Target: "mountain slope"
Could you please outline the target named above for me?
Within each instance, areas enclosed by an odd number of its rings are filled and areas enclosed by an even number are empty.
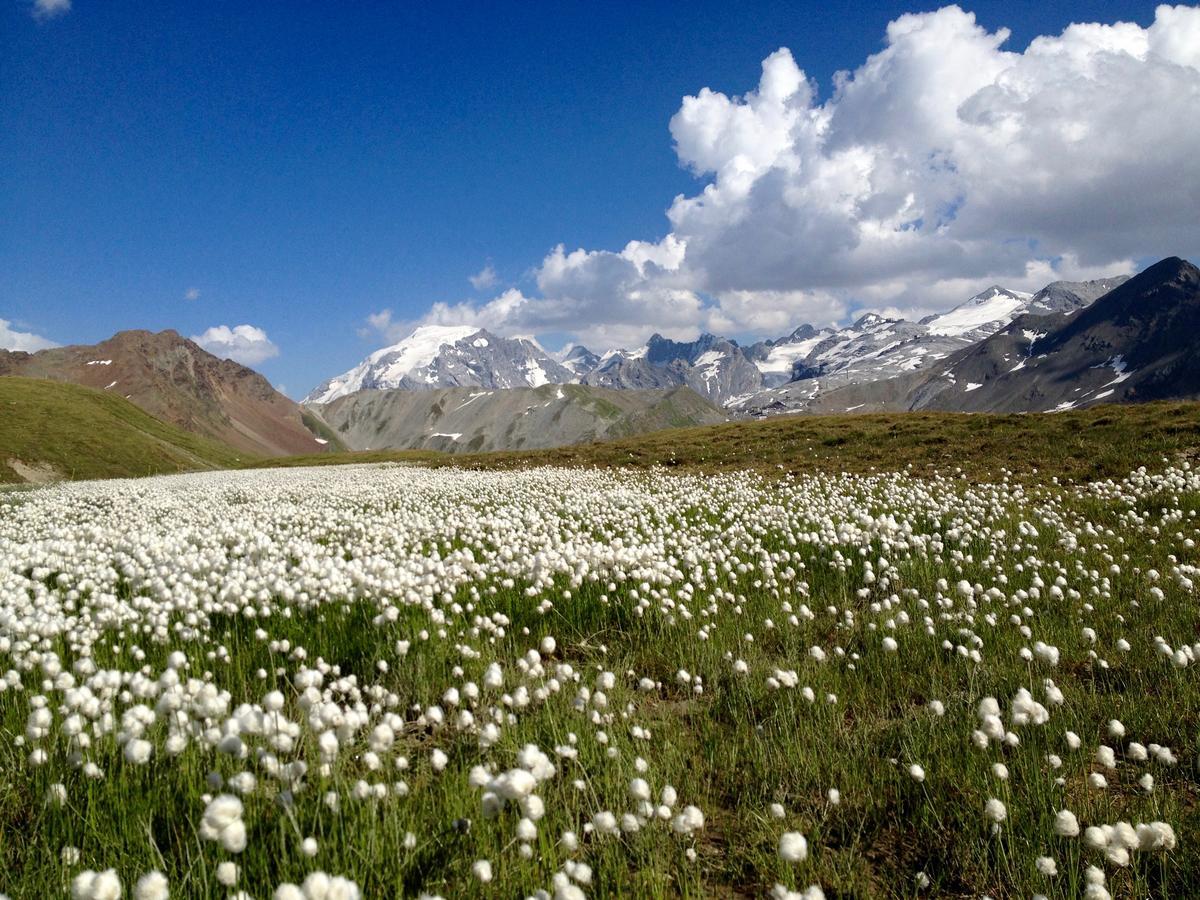
[[[554,359],[533,341],[525,338],[501,338],[485,330],[469,326],[421,326],[399,343],[375,351],[356,367],[322,384],[305,398],[304,403],[327,403],[361,390],[427,390],[450,387],[479,387],[489,389],[536,387],[549,383],[566,383],[575,378],[575,373]]]
[[[1054,282],[1033,295],[992,286],[949,311],[914,322],[867,314],[845,329],[817,331],[801,329],[788,339],[752,349],[770,384],[787,360],[791,362],[791,380],[730,404],[737,412],[758,417],[785,412],[857,409],[861,404],[871,408],[888,408],[887,403],[904,395],[892,383],[873,392],[868,386],[897,380],[914,384],[946,360],[1009,326],[1012,321],[1023,316],[1038,318],[1057,312],[1072,312],[1083,308],[1127,279],[1122,277],[1085,282]],[[764,367],[773,367],[771,376]]]
[[[1026,312],[1041,315],[1070,311],[1083,308],[1128,281],[1130,276],[1123,275],[1114,277],[1082,282],[1058,281],[1051,283],[1033,295],[1029,302]]]
[[[911,396],[910,408],[974,411],[1045,411],[1070,409],[1099,402],[1127,402],[1200,396],[1200,357],[1195,338],[1200,332],[1200,270],[1190,263],[1174,257],[1163,260],[1111,291],[1084,310],[1043,317],[1022,317],[1000,332],[949,360],[946,368],[922,384]]]
[[[421,390],[360,391],[312,409],[353,449],[427,449],[453,453],[554,447],[640,433],[663,428],[724,422],[723,413],[686,388],[652,391],[620,391],[570,384],[508,389],[454,388]]]
[[[230,448],[182,430],[154,418],[119,395],[64,382],[9,376],[0,378],[0,482],[35,482],[68,478],[107,478],[233,467],[239,462],[239,454]]]
[[[0,373],[70,382],[117,394],[160,420],[251,454],[268,455],[317,452],[325,445],[304,425],[301,407],[275,390],[263,376],[235,362],[216,357],[172,330],[153,333],[146,331],[123,331],[96,345],[75,345],[28,353],[0,351]]]

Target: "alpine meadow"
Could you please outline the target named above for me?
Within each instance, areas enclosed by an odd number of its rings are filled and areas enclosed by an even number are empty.
[[[1179,900],[1200,895],[1200,6],[1131,1],[907,9],[881,0],[840,8],[800,0],[631,4],[116,4],[85,0],[9,0],[0,14],[0,900],[618,900],[850,900]]]

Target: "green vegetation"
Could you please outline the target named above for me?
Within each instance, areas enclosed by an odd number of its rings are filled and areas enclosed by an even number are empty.
[[[197,435],[190,434],[154,418],[120,396],[62,382],[8,376],[0,377],[0,483],[46,480],[124,477],[232,467],[247,461],[247,455]]]
[[[1005,469],[1026,480],[1060,479],[1082,481],[1121,476],[1141,465],[1160,467],[1164,458],[1194,458],[1200,451],[1200,403],[1156,403],[1139,405],[1107,405],[1057,414],[1008,414],[904,413],[784,417],[693,428],[661,430],[631,438],[545,450],[447,456],[425,451],[369,451],[272,459],[250,465],[291,466],[397,461],[476,468],[522,468],[537,465],[649,468],[662,466],[704,472],[750,469],[765,473],[866,472],[906,470],[920,476],[959,469],[972,481],[993,480]]]

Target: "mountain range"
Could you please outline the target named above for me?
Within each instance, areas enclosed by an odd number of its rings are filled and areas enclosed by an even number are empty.
[[[804,324],[785,337],[743,346],[733,340],[706,333],[687,343],[654,334],[641,348],[611,350],[601,355],[575,344],[554,355],[529,338],[502,338],[487,330],[468,326],[422,326],[399,343],[374,352],[355,368],[320,385],[303,403],[321,405],[362,390],[432,390],[456,387],[488,389],[535,388],[545,384],[576,384],[622,390],[658,390],[686,386],[712,403],[744,416],[802,410],[816,395],[844,385],[880,381],[924,369],[996,333],[1020,316],[1044,316],[1081,309],[1126,280],[1122,277],[1085,282],[1054,282],[1033,295],[993,286],[947,312],[913,321],[867,313],[845,328],[817,328]]]
[[[924,410],[975,412],[1052,412],[1103,403],[1200,398],[1200,272],[1189,262],[1171,256],[1133,276],[1082,282],[1055,282],[1032,294],[992,286],[946,312],[914,321],[868,313],[842,328],[803,326],[780,338],[746,345],[708,333],[686,343],[655,335],[641,348],[597,354],[578,344],[552,354],[530,337],[504,337],[474,326],[420,326],[403,341],[375,352],[350,371],[327,381],[297,405],[250,368],[214,356],[175,332],[124,331],[99,344],[59,347],[33,353],[0,351],[0,374],[73,383],[129,401],[156,419],[249,456],[296,455],[343,449],[429,449],[447,452],[541,448],[629,435],[666,427],[709,424],[731,418],[759,418],[776,414]]]

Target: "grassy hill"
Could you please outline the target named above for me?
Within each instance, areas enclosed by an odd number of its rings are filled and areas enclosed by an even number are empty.
[[[753,469],[766,472],[863,472],[911,468],[916,475],[960,469],[971,480],[992,480],[1005,468],[1024,478],[1089,480],[1125,474],[1141,465],[1159,466],[1163,457],[1200,457],[1200,403],[1154,403],[1137,405],[1107,405],[1058,414],[1017,414],[899,413],[852,415],[790,416],[701,427],[665,430],[625,439],[545,450],[449,456],[428,452],[355,452],[274,459],[254,465],[288,466],[393,461],[478,468],[514,468],[535,465],[642,467],[665,466],[694,471]]]
[[[231,467],[247,462],[248,455],[157,420],[120,396],[68,383],[7,376],[0,378],[0,482],[19,483],[64,479],[120,477]]]

